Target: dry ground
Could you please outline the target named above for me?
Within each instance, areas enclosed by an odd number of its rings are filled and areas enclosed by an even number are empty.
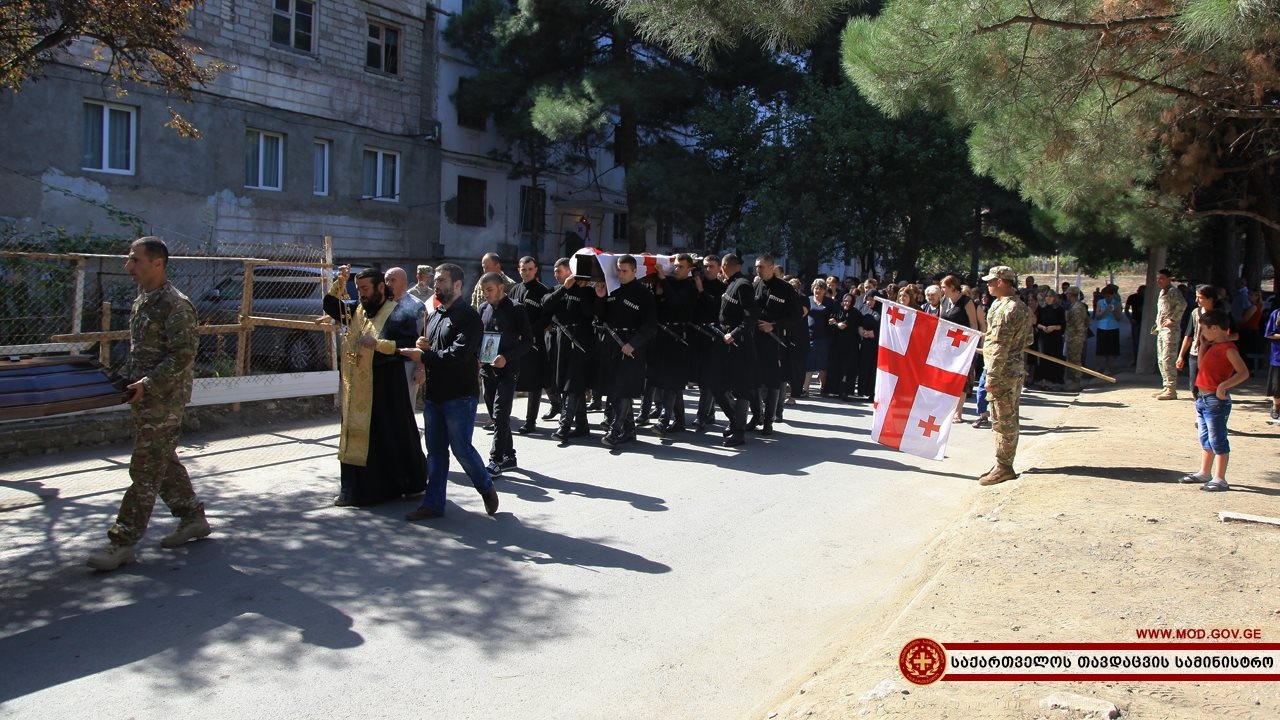
[[[907,682],[896,667],[899,650],[913,637],[928,637],[943,642],[1134,642],[1136,628],[1261,628],[1264,642],[1280,642],[1280,526],[1219,522],[1221,509],[1280,517],[1280,427],[1269,424],[1261,383],[1255,378],[1238,393],[1229,426],[1232,432],[1231,493],[1206,493],[1175,479],[1199,466],[1192,401],[1151,401],[1152,379],[1126,376],[1118,386],[1093,384],[1065,411],[1051,441],[1018,458],[1021,478],[983,492],[962,520],[937,536],[902,593],[877,612],[833,633],[828,657],[807,680],[759,711],[758,717],[1042,718],[1092,717],[1085,712],[1044,709],[1040,701],[1053,692],[1070,692],[1107,701],[1131,718],[1280,718],[1280,683],[1019,682],[981,683],[944,681],[920,688]]]

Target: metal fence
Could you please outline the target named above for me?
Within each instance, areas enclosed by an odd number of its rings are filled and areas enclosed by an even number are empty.
[[[171,242],[168,275],[173,284],[191,298],[201,322],[201,340],[196,362],[197,378],[231,378],[336,369],[333,325],[317,322],[322,315],[322,299],[332,276],[328,243],[293,246],[275,244],[220,246],[215,251]],[[125,270],[125,254],[33,252],[29,243],[0,242],[0,356],[76,353],[91,353],[112,370],[121,368],[128,351],[128,320],[138,288]]]

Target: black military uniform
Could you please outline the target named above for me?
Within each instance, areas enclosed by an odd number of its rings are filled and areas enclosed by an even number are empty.
[[[524,356],[515,390],[528,393],[525,424],[515,431],[523,435],[535,430],[542,393],[545,388],[552,407],[545,419],[553,418],[559,411],[560,400],[548,369],[547,323],[543,310],[543,301],[550,292],[548,287],[536,278],[529,282],[518,283],[513,287],[509,296],[514,304],[523,308],[530,324],[533,335],[532,349]]]
[[[522,362],[532,346],[532,334],[527,316],[522,308],[512,303],[510,297],[504,297],[496,306],[484,302],[479,312],[484,333],[500,333],[498,352],[506,362],[501,369],[489,364],[482,364],[480,369],[485,403],[490,409],[495,431],[490,451],[490,473],[495,475],[517,466],[511,434],[510,415],[517,379],[522,367]]]
[[[694,426],[697,430],[714,423],[715,394],[711,381],[711,376],[714,366],[712,359],[716,344],[722,342],[719,336],[723,334],[712,330],[710,326],[719,324],[722,298],[727,286],[722,280],[702,278],[702,291],[697,297],[691,327],[692,332],[688,335],[692,347],[691,373],[699,387],[699,397]]]
[[[549,374],[562,403],[559,426],[552,436],[563,441],[570,437],[587,435],[589,431],[586,405],[582,394],[591,385],[594,367],[596,341],[592,327],[597,299],[594,289],[583,283],[571,288],[559,286],[543,299],[543,310],[550,334]]]
[[[597,303],[597,318],[605,335],[602,348],[609,374],[603,381],[608,404],[606,416],[612,418],[609,431],[603,440],[606,445],[614,446],[635,438],[635,423],[633,413],[634,399],[642,395],[646,373],[646,346],[658,331],[655,302],[652,293],[634,280],[620,286]],[[623,344],[630,344],[634,351],[629,358],[621,350]]]
[[[763,418],[755,412],[746,429],[754,429],[758,423],[763,423],[762,432],[766,435],[771,434],[774,420],[778,415],[780,400],[780,390],[787,377],[789,354],[797,351],[794,345],[796,339],[788,337],[789,328],[797,318],[803,317],[802,299],[789,283],[776,277],[757,283],[755,287],[755,300],[760,312],[760,320],[773,324],[772,334],[756,328],[756,345],[757,369],[763,391]]]
[[[721,336],[713,346],[713,369],[711,377],[718,405],[730,421],[724,433],[724,446],[729,447],[743,444],[749,400],[760,384],[756,367],[754,342],[758,315],[751,283],[739,273],[730,278],[723,296],[716,331]],[[732,334],[733,343],[726,343],[723,339],[724,334]]]
[[[654,352],[651,356],[649,378],[656,388],[660,409],[659,432],[683,431],[685,427],[683,392],[690,376],[691,349],[688,324],[692,320],[698,296],[696,284],[691,277],[680,280],[668,275],[654,284],[659,330],[654,341]]]

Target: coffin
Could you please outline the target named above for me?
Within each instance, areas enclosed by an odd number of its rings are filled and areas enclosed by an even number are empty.
[[[0,421],[36,418],[121,404],[126,399],[125,381],[101,366],[94,358],[87,356],[51,356],[0,360]]]

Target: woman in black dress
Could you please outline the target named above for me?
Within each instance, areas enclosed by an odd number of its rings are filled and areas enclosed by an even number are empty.
[[[840,400],[846,400],[849,394],[854,392],[858,367],[858,353],[860,342],[858,331],[861,321],[861,314],[854,306],[854,295],[849,293],[844,295],[833,315],[832,339],[831,352],[829,357],[826,393],[837,396]]]
[[[1038,338],[1038,350],[1049,357],[1062,358],[1064,351],[1064,333],[1066,322],[1065,310],[1058,301],[1058,294],[1051,290],[1046,293],[1044,306],[1039,309],[1036,316],[1036,326]],[[1064,376],[1064,366],[1058,363],[1041,360],[1037,365],[1034,379],[1042,389],[1057,389],[1062,385]]]

